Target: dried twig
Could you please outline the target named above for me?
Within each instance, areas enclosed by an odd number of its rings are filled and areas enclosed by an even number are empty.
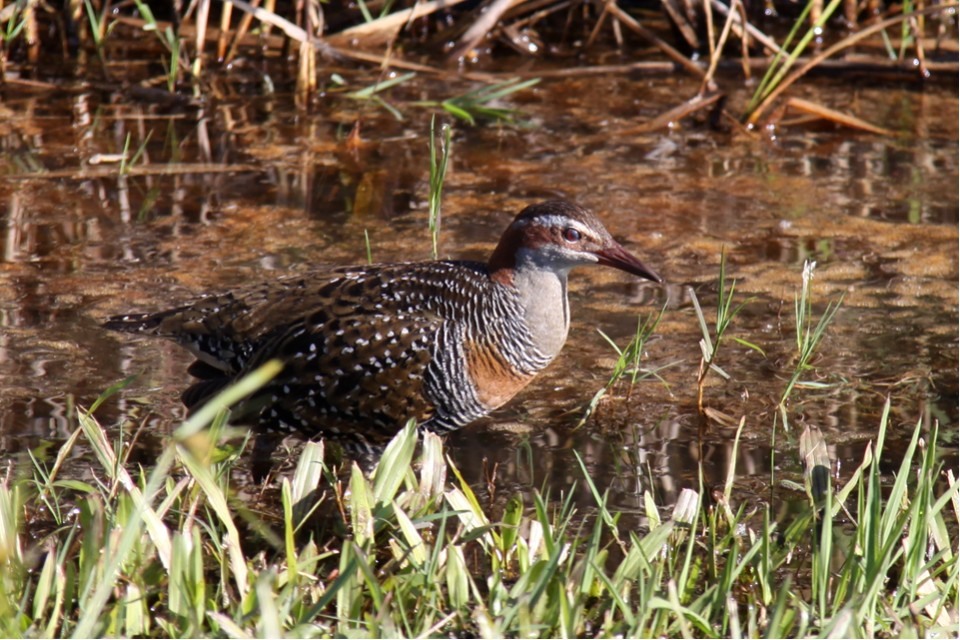
[[[713,105],[724,96],[721,92],[706,96],[696,96],[676,107],[665,112],[648,122],[628,129],[618,134],[622,136],[628,136],[646,133],[664,128],[670,124]]]
[[[409,9],[400,10],[369,22],[354,26],[337,33],[328,35],[326,39],[331,45],[340,46],[350,44],[354,41],[360,41],[368,45],[382,44],[391,41],[406,24],[421,17],[429,15],[439,10],[446,9],[461,3],[466,0],[432,0],[425,2],[419,2]]]
[[[846,114],[817,103],[791,96],[786,102],[786,106],[822,119],[826,119],[830,121],[846,127],[857,129],[884,136],[895,136],[894,132],[888,129],[874,125],[860,118]]]
[[[262,8],[248,3],[243,0],[225,0],[244,12],[249,13],[262,22],[276,27],[282,31],[290,38],[298,42],[306,42],[312,40],[305,30],[273,12],[268,11]]]
[[[605,0],[602,10],[594,25],[594,26],[586,42],[586,47],[591,47],[599,35],[609,13],[609,5],[617,0]]]
[[[244,164],[231,164],[233,165],[198,163],[178,163],[166,165],[143,165],[128,167],[125,175],[132,176],[202,174],[237,173],[246,172],[257,173],[263,171],[258,166]],[[119,169],[113,165],[92,165],[76,169],[66,169],[5,175],[6,180],[57,179],[59,178],[77,180],[117,177]]]
[[[724,4],[719,0],[710,0],[712,7],[721,14],[725,16],[732,13],[735,31],[739,37],[744,38],[743,34],[738,30],[741,26],[748,34],[759,42],[772,53],[780,53],[780,46],[771,38],[745,20],[735,11],[731,11],[730,7]]]
[[[460,39],[460,43],[448,57],[453,60],[457,60],[465,55],[470,50],[492,30],[506,11],[523,2],[523,0],[495,0],[478,19],[470,26]]]
[[[700,42],[695,29],[687,15],[676,6],[673,0],[663,0],[661,4],[684,39],[692,50],[696,50],[700,48]]]
[[[671,59],[692,74],[701,78],[705,76],[705,72],[702,68],[641,24],[619,7],[615,1],[608,5],[610,11],[615,17],[640,36],[648,40]]]
[[[811,70],[830,57],[839,52],[876,33],[916,16],[927,15],[956,8],[959,4],[955,2],[930,7],[884,20],[869,26],[860,31],[845,38],[812,58],[805,64],[783,80],[765,97],[753,111],[747,114],[746,122],[752,125],[756,123],[771,104],[784,91]]]

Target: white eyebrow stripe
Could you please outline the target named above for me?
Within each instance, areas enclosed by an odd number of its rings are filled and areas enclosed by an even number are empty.
[[[523,227],[528,225],[535,221],[538,225],[550,227],[573,226],[583,230],[589,230],[584,224],[579,221],[566,216],[556,215],[546,215],[533,218],[521,219],[518,226]]]

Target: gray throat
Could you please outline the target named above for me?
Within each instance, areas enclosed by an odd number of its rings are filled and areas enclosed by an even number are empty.
[[[560,351],[565,343],[569,328],[570,317],[567,295],[567,270],[558,272],[550,269],[533,268],[529,267],[515,270],[513,284],[518,291],[525,321],[533,344],[542,354],[552,360]]]

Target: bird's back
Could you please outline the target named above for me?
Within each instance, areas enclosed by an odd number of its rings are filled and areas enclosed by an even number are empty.
[[[490,279],[484,264],[467,262],[429,262],[350,267],[316,271],[201,298],[192,304],[153,314],[117,316],[104,325],[120,331],[158,335],[175,340],[199,358],[189,372],[201,379],[182,394],[187,407],[197,407],[234,380],[274,357],[285,363],[282,373],[239,408],[265,427],[331,436],[366,450],[385,443],[410,417],[440,431],[458,427],[490,411],[478,398],[465,364],[472,358],[504,368],[497,346],[500,334],[517,330],[504,325],[504,318],[519,318],[515,294]]]
[[[566,201],[550,201],[526,207],[508,226],[486,264],[446,261],[354,267],[320,271],[246,287],[159,314],[116,317],[106,324],[112,329],[171,337],[199,357],[191,372],[201,380],[183,394],[185,403],[193,408],[234,380],[274,357],[284,362],[282,373],[236,409],[262,426],[335,437],[362,451],[382,445],[411,417],[425,429],[444,431],[461,427],[499,407],[515,395],[560,352],[568,332],[567,274],[574,266],[602,264],[657,282],[662,279],[619,245],[591,212]]]

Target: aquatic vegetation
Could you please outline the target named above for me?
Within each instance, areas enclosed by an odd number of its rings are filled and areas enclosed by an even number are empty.
[[[696,313],[698,323],[703,337],[698,344],[702,355],[697,380],[697,408],[701,416],[718,416],[717,411],[709,412],[703,401],[704,388],[708,374],[712,371],[727,381],[731,377],[718,364],[719,350],[731,323],[749,300],[742,302],[732,309],[736,280],[728,280],[726,274],[726,255],[723,251],[720,261],[717,288],[717,301],[715,323],[711,331],[693,287],[689,287],[687,291]],[[756,345],[734,335],[733,340],[762,354],[763,350]]]
[[[502,122],[514,122],[519,112],[515,109],[497,106],[502,100],[516,93],[524,91],[540,82],[540,78],[535,78],[524,81],[514,78],[480,87],[441,101],[423,101],[412,103],[418,106],[433,107],[440,107],[449,114],[474,126],[478,121],[483,120]]]
[[[452,127],[445,124],[441,126],[440,139],[438,143],[435,127],[436,118],[431,118],[429,148],[429,228],[431,239],[432,257],[435,261],[439,257],[438,246],[441,225],[442,199],[443,186],[452,149]]]
[[[617,355],[613,370],[606,384],[596,392],[588,404],[579,422],[577,427],[584,425],[594,412],[601,401],[617,384],[624,380],[628,382],[627,398],[629,398],[635,384],[639,381],[649,376],[659,377],[657,372],[661,369],[649,369],[641,366],[640,362],[644,355],[645,346],[656,330],[663,316],[665,309],[661,310],[655,318],[651,315],[646,317],[638,316],[636,329],[634,335],[624,348],[620,348],[613,339],[601,330],[597,330],[607,343],[613,348]]]
[[[398,120],[404,119],[401,112],[394,106],[379,94],[395,86],[400,85],[414,78],[416,74],[412,73],[406,73],[382,80],[363,88],[351,91],[345,94],[349,98],[359,101],[369,101],[385,109]],[[335,80],[340,83],[344,82],[340,75],[335,75]]]
[[[458,7],[461,1],[420,3],[405,8],[389,1],[375,9],[364,4],[328,7],[318,0],[288,6],[231,0],[216,4],[206,1],[174,7],[160,21],[149,4],[138,0],[128,7],[114,7],[96,0],[83,0],[87,19],[73,34],[72,26],[79,17],[79,6],[63,7],[64,16],[35,11],[33,2],[11,4],[0,17],[7,25],[0,59],[35,66],[42,38],[49,38],[45,50],[64,49],[65,64],[78,47],[96,50],[103,76],[139,73],[122,65],[128,53],[125,43],[150,32],[165,70],[164,81],[167,93],[201,99],[217,96],[216,74],[226,75],[238,60],[263,54],[286,63],[295,84],[291,96],[301,110],[339,93],[386,109],[398,119],[412,106],[435,108],[472,124],[481,119],[507,123],[515,119],[518,110],[499,102],[534,85],[538,79],[478,70],[497,44],[506,44],[516,57],[551,57],[555,49],[570,48],[586,53],[599,41],[630,53],[630,32],[643,46],[652,45],[660,59],[652,60],[648,54],[620,65],[582,65],[576,69],[544,70],[565,75],[622,74],[646,67],[667,74],[681,72],[701,81],[696,95],[645,124],[659,128],[709,107],[711,126],[717,127],[721,114],[743,131],[765,124],[776,124],[788,108],[885,136],[890,131],[824,105],[789,97],[775,110],[774,100],[812,69],[824,67],[828,59],[832,72],[862,71],[866,63],[876,72],[924,80],[936,73],[957,74],[956,50],[947,43],[956,32],[956,2],[921,7],[914,4],[858,7],[857,3],[811,0],[796,7],[796,15],[776,16],[772,5],[763,21],[737,2],[683,3],[664,0],[661,14],[607,2],[601,9],[585,2],[546,4],[531,0],[510,4],[487,2],[483,11]],[[366,86],[349,85],[344,92],[329,91],[322,78],[328,60],[376,67],[405,79],[415,72],[442,80],[441,94],[406,102],[388,100],[380,93],[400,80],[393,78]],[[717,76],[723,62],[749,82],[756,66],[765,72],[740,113],[728,113],[720,96],[739,87]],[[886,56],[859,52],[856,62],[839,57],[870,40],[881,44]],[[149,76],[127,79],[147,89],[158,83]],[[467,80],[479,85],[460,92],[453,80]],[[270,71],[264,73],[263,86],[269,93],[275,89]],[[578,11],[583,17],[572,23],[563,17]],[[842,8],[845,20],[839,28],[834,15]],[[425,46],[432,52],[425,61],[417,54]],[[439,58],[460,68],[452,73]],[[779,43],[777,31],[790,31]]]

